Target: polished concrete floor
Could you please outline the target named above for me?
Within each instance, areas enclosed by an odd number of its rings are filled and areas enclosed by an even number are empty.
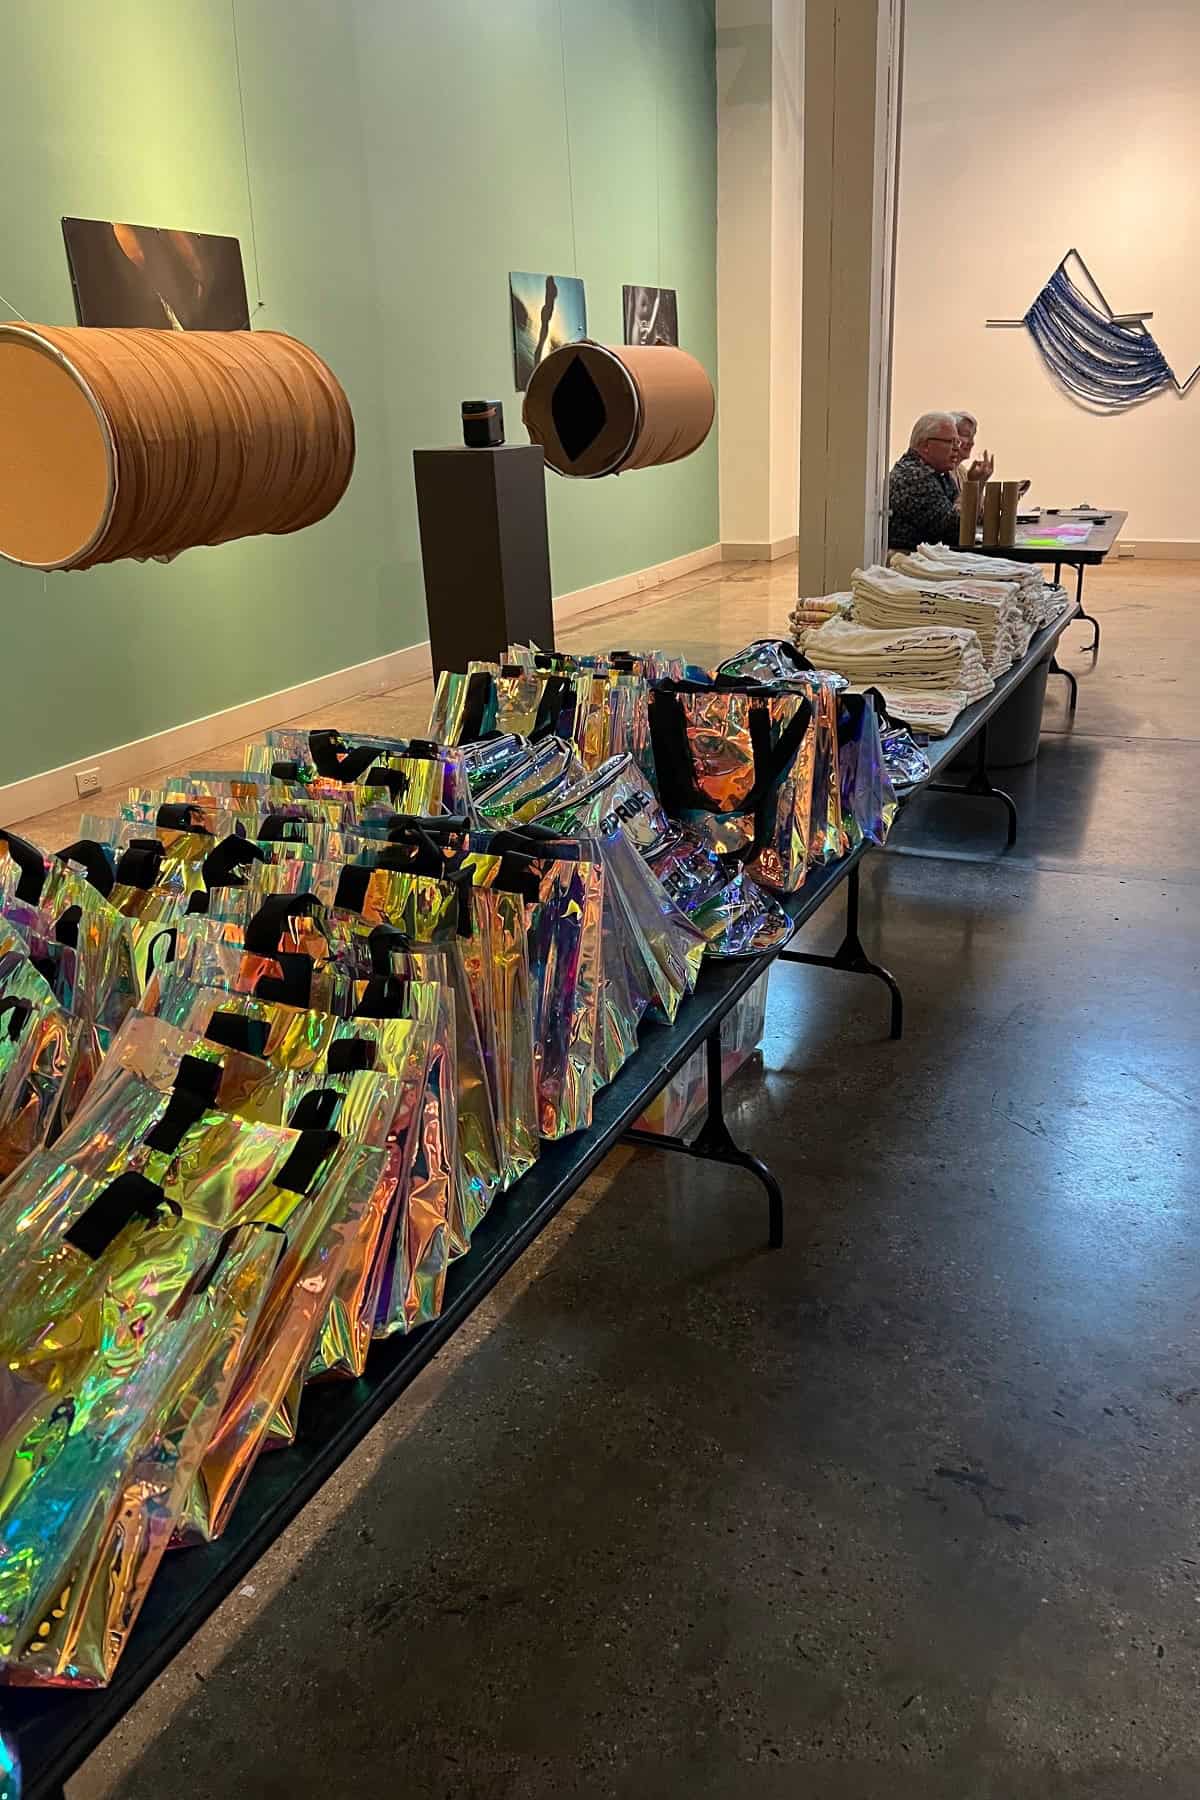
[[[883,991],[870,981],[791,967],[775,971],[762,1063],[731,1090],[737,1133],[773,1162],[788,1191],[787,1246],[767,1252],[762,1194],[744,1175],[649,1154],[616,1154],[70,1787],[72,1799],[312,1800],[354,1795],[702,1800],[1196,1800],[1200,1777],[1200,1235],[1195,1185],[1200,1124],[1200,867],[1195,816],[1200,780],[1200,567],[1134,564],[1105,569],[1088,587],[1105,629],[1099,660],[1064,646],[1082,686],[1074,729],[1052,682],[1040,762],[1009,780],[1023,810],[1020,843],[1005,855],[1000,809],[984,801],[922,799],[864,875],[865,935],[906,988],[906,1040],[887,1042]],[[792,579],[787,567],[720,575],[634,622],[628,612],[575,631],[730,646],[781,624]],[[814,949],[838,940],[834,909],[807,932]]]

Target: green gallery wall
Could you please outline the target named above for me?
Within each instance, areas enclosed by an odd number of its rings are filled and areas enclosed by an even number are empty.
[[[356,415],[359,463],[347,497],[330,519],[305,533],[189,552],[170,566],[128,563],[51,577],[0,564],[5,697],[0,712],[0,785],[397,649],[425,637],[411,464],[412,447],[456,441],[461,398],[502,397],[511,438],[522,438],[512,367],[506,273],[516,267],[584,277],[591,336],[620,341],[623,281],[677,286],[682,340],[716,376],[716,157],[714,0],[204,0],[45,0],[11,10],[0,72],[0,135],[8,177],[0,190],[0,315],[53,323],[75,322],[60,222],[64,214],[238,235],[257,326],[291,331],[325,355],[347,389]],[[553,584],[563,593],[712,544],[718,539],[716,435],[698,455],[675,467],[592,484],[549,480]]]

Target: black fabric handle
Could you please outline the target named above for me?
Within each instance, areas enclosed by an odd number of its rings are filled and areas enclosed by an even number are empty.
[[[270,773],[273,779],[288,783],[298,783],[301,779],[301,765],[295,761],[274,761],[271,767]]]
[[[306,1195],[310,1192],[322,1168],[341,1141],[339,1133],[334,1130],[315,1128],[302,1130],[299,1140],[275,1181],[276,1186],[290,1192]]]
[[[323,903],[312,892],[296,895],[277,894],[268,896],[245,927],[244,943],[247,953],[269,956],[276,955],[284,930],[291,919],[304,916],[311,917],[319,923],[318,917],[324,910]]]
[[[313,765],[319,775],[346,783],[357,782],[381,754],[377,746],[362,745],[355,747],[348,746],[336,730],[314,730],[309,733],[309,747]]]
[[[341,869],[333,903],[339,908],[361,914],[365,905],[373,870],[366,865],[348,864]]]
[[[170,802],[159,805],[155,817],[155,823],[158,827],[207,836],[213,835],[206,827],[204,810],[197,804],[190,802]]]
[[[63,946],[76,950],[78,949],[79,927],[82,920],[82,908],[78,905],[67,908],[56,922],[54,931],[55,941]]]
[[[33,1010],[33,1004],[26,999],[10,995],[0,1003],[0,1020],[9,1015],[5,1033],[10,1041],[15,1043],[19,1038]]]
[[[857,740],[861,737],[865,716],[870,703],[864,695],[844,693],[839,698],[837,721],[837,740],[840,749]]]
[[[268,1002],[283,1004],[304,1010],[311,1006],[314,965],[311,957],[303,953],[292,953],[275,950],[268,957],[278,970],[278,974],[266,972],[259,976],[254,985],[254,996]]]
[[[266,863],[266,854],[258,844],[246,838],[231,834],[218,842],[203,860],[201,872],[206,890],[246,886],[248,882],[247,867],[254,862]]]
[[[357,1037],[343,1037],[335,1040],[330,1046],[327,1058],[327,1069],[330,1074],[340,1074],[372,1069],[376,1066],[378,1046],[371,1040]]]
[[[127,1170],[102,1190],[63,1236],[63,1240],[94,1261],[99,1259],[126,1226],[137,1216],[152,1224],[165,1200],[162,1189],[137,1172]]]
[[[180,1060],[173,1085],[175,1092],[186,1092],[200,1096],[209,1107],[215,1104],[219,1093],[223,1074],[223,1067],[219,1061],[199,1057],[186,1053]]]
[[[366,1019],[388,1019],[406,1016],[408,1008],[408,983],[402,978],[389,976],[373,978],[364,984],[362,994],[356,1007],[354,1017]]]
[[[84,870],[89,884],[105,898],[110,894],[115,881],[114,867],[108,850],[97,841],[80,839],[57,851],[59,858],[79,864]]]
[[[371,932],[366,939],[372,976],[388,978],[393,974],[391,959],[394,952],[409,952],[412,948],[412,939],[399,928],[386,924],[379,924]]]
[[[116,883],[148,891],[157,885],[166,849],[164,844],[158,839],[133,839],[117,861],[115,875]]]
[[[655,773],[660,798],[668,814],[676,818],[688,810],[712,810],[707,798],[696,785],[686,713],[682,700],[672,685],[664,684],[652,689],[649,702],[649,717]]]
[[[270,1033],[270,1026],[267,1020],[227,1011],[217,1010],[211,1016],[203,1034],[210,1041],[259,1058],[265,1057]]]
[[[177,1150],[187,1132],[195,1126],[212,1105],[212,1097],[200,1087],[194,1088],[186,1086],[173,1088],[164,1113],[144,1139],[146,1146],[156,1151],[172,1154]]]
[[[752,706],[750,721],[751,737],[755,747],[756,771],[762,769],[762,774],[757,776],[754,789],[747,801],[747,810],[754,813],[754,834],[752,842],[742,853],[743,860],[750,861],[766,846],[772,834],[774,807],[779,786],[794,762],[812,718],[813,708],[808,699],[803,699],[775,743],[771,743],[771,721],[767,706]]]
[[[493,677],[488,671],[477,671],[468,676],[466,693],[463,706],[459,742],[463,744],[478,741],[484,734],[484,720],[489,702],[493,697]]]
[[[343,1103],[344,1095],[336,1089],[324,1088],[305,1094],[293,1110],[288,1120],[289,1126],[294,1129],[327,1131],[332,1128]]]
[[[298,819],[279,812],[271,812],[266,814],[260,823],[257,835],[259,842],[292,842],[302,840],[310,822],[306,819]]]
[[[146,982],[165,965],[175,960],[178,953],[178,929],[172,925],[156,933],[147,946],[146,965]],[[158,946],[165,941],[168,950],[160,960],[158,956]]]
[[[38,904],[48,873],[48,864],[38,849],[26,840],[7,830],[0,829],[0,842],[7,845],[9,855],[20,871],[20,877],[13,896],[18,900],[33,905]]]
[[[529,734],[530,743],[557,734],[560,717],[569,700],[575,697],[573,678],[566,675],[550,675],[546,679],[533,727]]]

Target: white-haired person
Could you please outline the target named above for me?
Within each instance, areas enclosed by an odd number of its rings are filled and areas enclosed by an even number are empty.
[[[990,480],[994,469],[994,459],[989,451],[984,450],[977,460],[973,456],[978,429],[978,422],[974,415],[965,411],[956,411],[951,415],[955,422],[959,437],[957,461],[952,472],[960,496],[967,474],[968,464],[974,464],[979,470],[979,479]]]
[[[899,458],[889,474],[888,549],[915,550],[921,542],[957,544],[959,531],[959,491],[952,472],[958,466],[959,430],[956,415],[946,411],[922,413],[912,428],[908,450]],[[975,461],[967,471],[967,478],[985,481],[990,473],[990,461]]]

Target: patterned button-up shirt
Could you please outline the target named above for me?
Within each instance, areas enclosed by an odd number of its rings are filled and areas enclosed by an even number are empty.
[[[958,492],[952,476],[935,471],[910,449],[894,465],[889,476],[889,549],[912,551],[922,542],[957,545],[959,534]]]

